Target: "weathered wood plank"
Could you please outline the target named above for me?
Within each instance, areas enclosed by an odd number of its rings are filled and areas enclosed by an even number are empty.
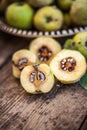
[[[75,92],[74,90],[73,92],[73,88],[71,87],[70,89],[68,88],[65,89],[67,90],[61,89],[59,93],[58,94],[60,95],[58,95],[51,101],[50,102],[48,105],[44,104],[44,106],[41,112],[40,111],[41,115],[38,114],[40,110],[39,108],[38,113],[36,113],[33,115],[32,116],[29,120],[27,124],[23,130],[29,130],[31,128],[33,130],[33,129],[38,130],[40,127],[43,130],[78,130],[80,124],[83,120],[85,116],[86,113],[87,115],[87,102],[82,103],[85,98],[82,99],[83,95],[82,93],[81,95],[81,91],[83,91],[77,87]],[[79,99],[78,93],[79,95],[79,91],[81,96]],[[76,87],[76,86],[77,85],[73,86]],[[62,94],[61,91],[61,90],[62,90]],[[87,95],[86,98],[87,100]],[[83,108],[85,107],[86,109]],[[77,90],[78,89],[80,90]],[[85,105],[82,105],[83,104]]]
[[[87,130],[87,116],[86,114],[86,118],[83,124],[82,123],[82,127],[78,130]]]
[[[28,46],[29,42],[29,39],[27,39],[15,37],[11,35],[10,35],[0,32],[0,69],[5,62],[6,62],[9,57],[10,56],[11,56],[13,52],[17,51],[17,50],[22,48]]]
[[[1,79],[5,80],[5,82],[2,82],[0,86],[0,129],[3,130],[50,130],[69,130],[67,129],[74,130],[78,130],[78,129],[84,118],[87,113],[87,91],[81,88],[77,82],[77,84],[69,85],[63,85],[60,89],[56,84],[55,86],[52,90],[52,91],[47,94],[39,95],[33,95],[27,94],[21,86],[20,82],[17,80],[12,76],[11,67],[11,60],[8,64],[1,69],[0,74],[4,76],[5,77]],[[7,72],[9,73],[5,73],[5,71]]]

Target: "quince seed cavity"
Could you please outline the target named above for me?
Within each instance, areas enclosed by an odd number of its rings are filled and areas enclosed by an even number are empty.
[[[69,57],[67,58],[63,58],[65,59],[61,60],[60,65],[62,70],[71,72],[75,69],[76,63],[75,59],[73,57]]]
[[[52,51],[47,48],[47,46],[43,46],[38,50],[38,54],[37,54],[39,58],[40,61],[45,61],[49,60],[49,59],[52,55]]]
[[[26,58],[21,58],[23,59],[19,59],[17,66],[19,69],[20,70],[21,70],[27,65],[28,61],[28,59]]]
[[[30,75],[30,79],[29,77],[30,82],[34,83],[35,81],[35,79],[39,81],[42,81],[43,82],[46,78],[44,73],[40,71],[35,71],[37,72],[32,72]]]

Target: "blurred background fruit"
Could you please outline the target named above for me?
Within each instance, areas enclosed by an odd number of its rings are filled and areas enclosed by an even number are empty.
[[[54,0],[27,0],[28,3],[34,7],[40,7],[48,5],[52,3],[53,3]]]
[[[32,27],[34,12],[34,11],[27,3],[21,2],[16,2],[18,3],[13,3],[9,5],[6,11],[6,15],[5,15],[7,23],[12,26],[15,27],[23,29],[28,29]]]
[[[61,11],[62,10],[60,10],[57,8],[50,6],[46,6],[42,8],[37,11],[34,17],[34,24],[37,29],[41,31],[51,31],[56,30],[61,28],[63,24],[63,15]]]
[[[0,15],[3,16],[8,24],[11,26],[18,28],[25,29],[31,29],[33,30],[46,32],[47,31],[54,31],[64,29],[72,28],[82,26],[86,26],[87,24],[87,0],[52,0],[17,0],[1,0],[0,3]],[[15,10],[15,11],[12,10],[13,6],[10,10],[9,8],[9,13],[8,15],[7,11],[9,7],[10,6],[16,2],[20,3],[19,4],[14,6]],[[18,14],[17,15],[16,21],[18,19],[21,19],[13,23],[13,21],[15,21],[14,15]],[[26,7],[20,4],[23,2],[27,4],[27,7]],[[9,17],[6,16],[11,16],[11,18],[10,17]],[[20,23],[22,23],[21,25],[20,27]],[[22,13],[24,12],[26,12],[27,13]],[[26,25],[26,26],[24,25],[25,23]],[[3,15],[4,14],[5,14],[7,15]],[[19,13],[20,11],[21,13]],[[24,16],[24,20],[23,18]],[[8,19],[10,18],[10,20]],[[28,9],[30,10],[27,10]],[[13,17],[13,20],[12,18]],[[19,17],[21,18],[18,18]]]
[[[64,47],[64,48],[68,49],[77,50],[81,53],[83,54],[87,61],[87,32],[85,31],[83,32],[81,32],[77,34],[72,38],[74,39],[69,39],[65,42]]]
[[[57,3],[60,9],[65,11],[69,10],[72,4],[73,0],[57,0]]]
[[[77,0],[75,1],[74,1],[71,7],[70,14],[71,19],[74,24],[79,25],[84,25],[82,26],[87,25],[87,0]]]

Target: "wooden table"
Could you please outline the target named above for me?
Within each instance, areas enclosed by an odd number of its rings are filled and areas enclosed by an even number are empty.
[[[47,94],[37,95],[33,95],[27,94],[23,88],[22,88],[20,83],[19,80],[15,79],[12,74],[12,70],[11,65],[12,67],[11,59],[12,55],[16,50],[28,47],[30,39],[20,38],[9,35],[2,32],[0,32],[0,130],[87,130],[87,91],[81,88],[79,84],[80,83],[78,83],[71,85],[63,85],[59,89],[59,87],[58,83],[56,83],[53,89]],[[66,38],[62,39],[60,38],[59,40],[62,44]]]

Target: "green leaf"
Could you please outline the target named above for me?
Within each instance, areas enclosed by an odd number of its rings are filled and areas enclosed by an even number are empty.
[[[87,71],[84,76],[80,79],[80,83],[81,87],[84,87],[82,88],[87,89]]]

